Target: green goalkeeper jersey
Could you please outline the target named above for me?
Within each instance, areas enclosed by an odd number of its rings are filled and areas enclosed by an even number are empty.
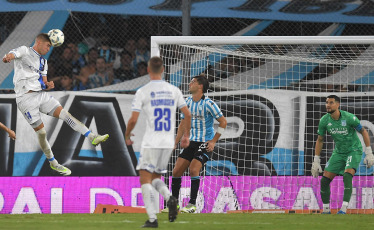
[[[359,119],[355,115],[345,111],[340,110],[341,115],[337,121],[333,119],[330,114],[325,114],[320,120],[317,133],[321,136],[325,135],[326,131],[331,135],[335,142],[335,151],[338,153],[346,153],[359,150],[362,151],[362,147],[361,142],[357,135],[356,130],[361,130],[361,125]]]

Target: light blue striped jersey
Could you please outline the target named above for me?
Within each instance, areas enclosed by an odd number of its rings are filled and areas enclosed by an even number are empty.
[[[189,108],[192,117],[191,122],[190,140],[198,142],[205,142],[213,139],[215,133],[214,132],[213,124],[214,120],[219,118],[223,115],[220,109],[215,102],[214,102],[209,98],[204,95],[198,102],[193,101],[192,96],[188,97],[186,100],[187,107]],[[181,118],[184,118],[183,114],[181,114]]]

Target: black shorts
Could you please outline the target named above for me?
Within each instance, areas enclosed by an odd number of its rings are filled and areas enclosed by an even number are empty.
[[[203,166],[210,158],[211,154],[211,152],[207,152],[206,148],[206,144],[204,142],[200,142],[190,141],[190,145],[186,148],[181,151],[178,157],[185,159],[191,162],[194,158],[195,159],[201,162]]]

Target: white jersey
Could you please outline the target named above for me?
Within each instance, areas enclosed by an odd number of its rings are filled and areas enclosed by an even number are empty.
[[[176,108],[183,108],[186,104],[182,94],[178,88],[162,80],[153,80],[138,90],[135,95],[132,105],[132,111],[138,111],[136,112],[144,111],[146,118],[146,129],[142,144],[142,148],[174,148],[175,139]]]
[[[17,48],[10,51],[15,57],[14,62],[14,73],[13,82],[15,86],[14,90],[16,94],[16,97],[19,97],[31,90],[34,91],[41,91],[43,82],[42,80],[42,76],[46,76],[48,68],[47,60],[39,54],[31,47],[22,46]]]

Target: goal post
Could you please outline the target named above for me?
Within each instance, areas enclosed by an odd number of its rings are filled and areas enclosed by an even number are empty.
[[[320,196],[320,178],[311,177],[311,168],[319,120],[326,113],[325,102],[327,96],[333,94],[338,95],[341,99],[340,109],[353,113],[360,119],[362,126],[368,130],[372,146],[374,147],[374,91],[374,36],[352,37],[353,36],[249,37],[224,36],[220,37],[173,37],[151,37],[151,54],[161,56],[165,65],[164,79],[179,87],[187,97],[188,93],[188,84],[192,77],[204,73],[211,84],[207,94],[221,109],[228,122],[226,130],[217,143],[211,158],[204,167],[197,203],[198,212],[222,212],[248,210],[275,210],[289,212],[293,210],[310,213],[323,208]],[[349,205],[349,213],[374,213],[374,186],[373,167],[368,170],[363,163],[364,154],[354,176],[352,196]],[[330,205],[332,209],[339,209],[342,203],[344,188],[342,176],[337,176],[331,184],[331,198]],[[334,143],[330,135],[326,134],[321,157],[322,168],[324,168],[334,149]],[[184,175],[179,200],[183,207],[188,201],[190,183],[189,174]],[[170,160],[169,173],[173,168],[179,149]],[[363,145],[362,136],[358,134]]]

